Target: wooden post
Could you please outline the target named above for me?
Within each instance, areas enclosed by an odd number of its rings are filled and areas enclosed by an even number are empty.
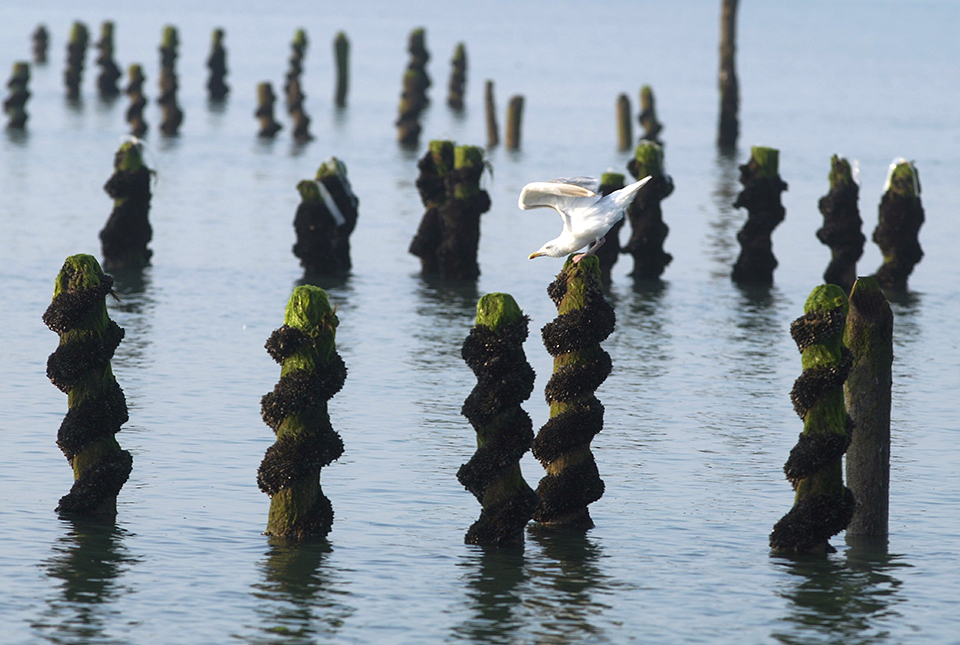
[[[718,146],[725,151],[735,149],[739,133],[738,111],[739,107],[739,86],[735,67],[736,55],[736,19],[738,0],[722,0],[719,79],[720,98],[720,110],[718,134]]]
[[[25,62],[18,62],[13,65],[11,77],[7,84],[10,94],[3,104],[4,111],[8,116],[7,128],[14,130],[24,130],[28,118],[24,105],[29,98],[28,84],[30,77],[30,71],[29,64]]]
[[[628,150],[632,147],[632,137],[631,108],[629,98],[625,93],[621,93],[618,97],[616,105],[616,111],[618,138],[618,149],[622,151]]]
[[[637,146],[634,157],[627,165],[629,171],[637,180],[650,176],[650,181],[628,207],[626,215],[631,225],[631,236],[623,250],[634,257],[634,267],[631,275],[636,280],[658,280],[672,260],[672,255],[663,251],[663,244],[670,228],[663,221],[661,202],[673,192],[674,186],[672,178],[664,172],[663,147],[655,142],[644,140]]]
[[[487,148],[491,149],[495,147],[499,144],[499,133],[496,115],[496,109],[494,97],[494,82],[488,79],[485,84],[485,110],[486,120]]]
[[[831,248],[831,260],[824,274],[824,283],[836,284],[849,293],[856,279],[856,264],[863,252],[865,237],[861,232],[862,220],[859,215],[858,204],[859,185],[854,179],[851,166],[847,160],[834,155],[831,159],[831,170],[829,176],[830,192],[819,200],[819,208],[823,216],[823,227],[815,233],[820,241]]]
[[[334,41],[334,47],[336,66],[336,80],[335,103],[336,107],[341,108],[346,107],[349,82],[349,52],[350,46],[346,35],[343,31],[339,31]]]
[[[226,53],[223,43],[225,33],[222,28],[215,28],[212,33],[211,51],[206,63],[209,73],[207,84],[209,100],[217,102],[224,100],[230,91],[224,80],[227,73],[226,58]]]
[[[918,173],[913,163],[901,158],[891,164],[879,210],[878,224],[873,233],[873,241],[879,246],[883,256],[883,263],[874,275],[882,288],[900,291],[906,291],[908,278],[914,267],[924,256],[917,236],[925,218],[920,196],[921,191]]]
[[[151,172],[142,161],[141,143],[129,141],[122,144],[114,157],[114,172],[103,188],[114,201],[114,207],[105,226],[99,234],[105,267],[109,270],[138,270],[150,264],[153,251],[146,247],[152,238],[152,228],[148,219],[151,197],[150,183]]]
[[[522,113],[524,105],[524,97],[520,95],[515,95],[510,100],[508,104],[506,128],[506,149],[515,151],[520,149]]]
[[[447,105],[456,111],[462,111],[464,107],[464,98],[466,78],[467,59],[465,50],[465,46],[462,42],[457,44],[452,61],[452,70],[449,83]]]
[[[742,250],[733,268],[732,279],[739,284],[770,285],[773,281],[773,272],[778,263],[772,251],[771,233],[785,217],[785,210],[781,202],[781,193],[788,188],[778,174],[779,150],[756,146],[751,149],[751,157],[747,164],[740,166],[740,182],[744,187],[734,204],[735,208],[746,208],[748,212],[747,220],[737,236]]]

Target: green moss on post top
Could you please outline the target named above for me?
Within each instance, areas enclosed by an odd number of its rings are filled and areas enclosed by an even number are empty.
[[[59,346],[47,361],[47,375],[56,387],[67,394],[69,410],[59,429],[57,443],[73,468],[75,480],[69,494],[61,498],[57,511],[65,514],[82,515],[116,514],[116,497],[132,470],[132,456],[121,448],[114,436],[128,419],[125,398],[112,373],[110,361],[125,332],[110,319],[106,308],[105,297],[112,292],[113,279],[104,273],[93,255],[79,254],[67,258],[55,281],[53,301],[43,316],[43,322],[60,336]]]
[[[652,89],[649,85],[645,85],[641,88],[640,95],[640,113],[638,117],[640,124],[644,131],[642,139],[657,143],[661,143],[658,136],[663,128],[662,124],[657,120],[654,97]]]
[[[99,234],[105,267],[109,270],[139,270],[151,263],[152,252],[147,246],[152,238],[152,228],[149,221],[149,213],[151,198],[150,184],[151,172],[142,162],[141,143],[134,141],[122,143],[114,158],[114,172],[103,188],[114,201],[114,206],[106,224]]]
[[[862,254],[865,238],[861,231],[862,223],[858,207],[859,186],[854,180],[851,165],[847,160],[834,155],[831,159],[831,169],[829,173],[830,192],[818,201],[819,209],[823,215],[823,225],[816,233],[819,240],[831,248],[831,260],[824,274],[824,283],[836,284],[849,293],[856,279],[856,264]]]
[[[631,227],[630,238],[623,250],[634,257],[634,267],[631,275],[636,280],[658,280],[672,260],[672,255],[664,251],[663,244],[669,232],[669,227],[664,223],[661,202],[673,192],[674,186],[672,178],[664,172],[664,158],[663,147],[654,141],[642,140],[636,148],[634,156],[627,164],[628,171],[638,180],[650,175],[650,181],[627,208],[625,219],[629,220]]]
[[[267,351],[281,366],[281,377],[274,390],[262,398],[263,421],[275,431],[277,441],[267,451],[258,471],[258,483],[262,491],[270,496],[271,501],[266,534],[299,540],[326,536],[332,527],[333,511],[331,503],[323,494],[320,484],[320,470],[343,454],[343,442],[331,426],[326,402],[343,387],[347,369],[335,348],[335,336],[338,320],[326,292],[317,287],[305,285],[295,288],[286,307],[283,326],[273,332],[266,344]]]
[[[879,210],[878,224],[873,234],[873,240],[880,248],[884,262],[874,275],[882,288],[900,291],[906,290],[908,279],[914,267],[924,256],[918,237],[925,215],[920,196],[921,189],[918,172],[913,163],[901,158],[891,165]]]
[[[792,323],[791,334],[802,354],[803,372],[794,384],[791,395],[795,410],[804,421],[804,428],[784,467],[785,474],[796,490],[794,506],[774,527],[770,537],[770,545],[774,550],[784,552],[830,552],[829,538],[847,528],[856,504],[852,492],[843,485],[842,458],[849,445],[852,425],[848,417],[844,401],[843,386],[851,367],[851,354],[843,345],[843,331],[848,304],[844,291],[836,285],[821,285],[812,291],[805,304],[803,316]]]
[[[850,308],[844,331],[844,343],[851,351],[853,363],[844,387],[846,406],[855,428],[846,456],[847,483],[859,503],[847,530],[847,536],[885,537],[888,533],[890,460],[890,422],[892,379],[894,317],[878,282],[872,277],[861,277],[854,284],[850,297]]]
[[[484,168],[483,151],[480,147],[464,145],[454,148],[454,169],[464,171],[468,174],[476,174],[477,179]],[[463,181],[456,184],[453,195],[455,199],[467,199],[472,197],[480,191],[479,181]]]
[[[751,147],[751,158],[748,163],[755,169],[756,176],[760,178],[774,178],[778,177],[779,150],[767,147],[757,146]]]
[[[734,204],[734,208],[746,208],[748,212],[747,220],[737,236],[741,250],[732,272],[732,279],[740,285],[770,286],[773,282],[773,273],[778,264],[772,250],[772,233],[786,215],[781,200],[781,193],[788,188],[778,175],[778,150],[756,146],[751,149],[751,156],[748,163],[740,166],[740,182],[744,187]]]
[[[463,343],[461,355],[476,376],[478,381],[461,409],[477,433],[477,452],[458,471],[457,478],[482,504],[481,516],[468,530],[464,541],[469,544],[494,545],[520,544],[523,540],[523,529],[538,507],[539,499],[522,477],[518,461],[530,447],[533,439],[532,422],[520,405],[532,392],[535,376],[523,353],[523,342],[527,337],[529,321],[510,294],[494,293],[483,296],[478,303],[476,323]]]

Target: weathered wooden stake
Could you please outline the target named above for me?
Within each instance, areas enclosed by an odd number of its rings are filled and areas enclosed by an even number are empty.
[[[856,280],[856,263],[862,255],[865,237],[861,231],[862,221],[859,214],[858,203],[859,186],[853,175],[851,165],[847,160],[834,155],[831,159],[831,170],[829,176],[830,192],[819,200],[819,207],[824,219],[823,227],[817,231],[816,235],[821,242],[831,248],[831,260],[824,274],[824,283],[839,285],[848,294]]]
[[[846,407],[855,428],[846,455],[846,470],[847,482],[857,501],[857,508],[847,529],[847,534],[880,537],[888,535],[890,459],[890,425],[893,349],[893,314],[876,280],[869,277],[861,277],[855,282],[850,295],[850,307],[844,331],[844,343],[852,353],[853,363],[844,387]]]
[[[25,109],[25,105],[30,96],[28,89],[28,84],[30,77],[30,71],[29,64],[25,62],[18,62],[13,65],[11,77],[7,84],[11,94],[3,102],[3,108],[8,117],[7,129],[23,130],[28,119],[28,115]]]
[[[128,418],[125,398],[112,373],[110,361],[125,332],[109,317],[105,302],[105,296],[112,293],[113,278],[104,274],[93,255],[80,254],[68,257],[56,279],[53,300],[43,316],[44,323],[61,337],[59,346],[47,361],[47,376],[57,388],[68,394],[69,410],[59,429],[57,442],[73,469],[75,480],[70,492],[60,499],[57,511],[64,514],[83,515],[115,515],[117,496],[132,470],[132,455],[121,448],[115,437]]]
[[[341,108],[346,107],[349,84],[349,52],[350,46],[346,34],[341,30],[336,36],[334,42],[334,48],[336,68],[336,79],[335,102],[336,107]]]
[[[589,443],[603,427],[603,407],[593,393],[613,369],[610,357],[598,344],[611,334],[615,325],[615,314],[611,305],[603,298],[598,258],[589,255],[576,264],[570,255],[556,280],[548,287],[547,292],[558,308],[558,318],[544,326],[542,333],[544,345],[554,358],[554,372],[545,389],[546,399],[550,406],[550,418],[534,439],[532,452],[545,468],[547,473],[536,489],[542,503],[533,518],[545,526],[588,529],[594,526],[587,507],[603,495],[604,489]]]
[[[82,78],[85,62],[86,52],[89,39],[89,32],[83,23],[76,21],[72,25],[67,46],[67,63],[65,73],[65,83],[67,87],[67,98],[72,101],[80,99]]]
[[[925,216],[920,196],[921,191],[918,173],[913,163],[901,158],[891,164],[879,209],[878,225],[873,233],[873,241],[879,246],[883,256],[883,263],[874,275],[882,288],[900,291],[906,290],[908,279],[914,267],[924,257],[918,237]]]
[[[126,120],[130,126],[132,134],[137,137],[141,136],[147,131],[148,126],[143,117],[143,110],[147,102],[143,92],[143,84],[145,80],[141,65],[133,64],[128,67],[128,84],[124,90],[130,100],[126,115]]]
[[[521,95],[515,95],[509,100],[507,112],[506,124],[505,145],[508,150],[516,151],[520,149],[521,135],[521,127],[522,115],[524,104],[524,97]]]
[[[120,91],[117,85],[118,80],[122,77],[122,73],[113,58],[114,50],[114,23],[110,21],[104,21],[101,26],[101,35],[96,45],[100,53],[95,63],[100,66],[101,71],[97,81],[99,93],[102,98],[111,99],[119,95]]]
[[[663,128],[662,124],[657,120],[654,97],[652,89],[649,85],[643,85],[640,91],[640,112],[638,120],[643,130],[642,139],[663,145],[658,136]]]
[[[141,143],[132,141],[123,143],[115,155],[113,174],[104,186],[104,190],[114,201],[114,207],[105,226],[99,235],[101,241],[104,266],[107,270],[138,270],[150,264],[153,251],[146,247],[152,238],[152,228],[148,219],[151,197],[150,182],[151,172],[142,161]]]
[[[226,62],[226,51],[223,44],[225,33],[222,28],[215,28],[212,33],[211,51],[206,63],[209,73],[207,85],[209,99],[213,101],[221,101],[225,99],[230,89],[225,82],[225,77],[228,72]]]
[[[168,25],[163,28],[160,50],[161,58],[161,68],[159,82],[160,94],[157,100],[162,109],[162,117],[160,127],[161,132],[165,135],[170,136],[176,135],[183,120],[183,114],[177,102],[178,81],[175,66],[178,55],[179,40],[177,29],[172,26]]]
[[[738,111],[739,107],[739,86],[735,67],[736,57],[736,17],[738,0],[722,0],[720,50],[719,82],[720,96],[720,112],[717,145],[724,150],[732,150],[736,147],[739,131]]]
[[[40,24],[35,30],[32,35],[32,40],[33,62],[38,65],[45,65],[47,61],[47,55],[49,40],[49,34],[44,24]]]
[[[770,537],[770,545],[774,550],[784,552],[825,552],[833,550],[828,539],[846,528],[854,512],[856,502],[853,493],[843,485],[842,457],[850,443],[852,424],[845,408],[843,386],[851,367],[852,355],[843,343],[844,323],[848,308],[847,296],[837,285],[822,285],[812,291],[804,306],[804,315],[791,324],[790,332],[802,354],[803,372],[792,387],[791,398],[796,412],[804,420],[804,430],[784,466],[785,475],[796,491],[794,506],[774,527]]]
[[[618,97],[616,105],[618,140],[618,149],[623,151],[631,149],[633,139],[632,128],[631,108],[629,98],[625,93],[621,93]]]
[[[496,116],[496,107],[494,97],[494,82],[488,79],[485,84],[485,105],[487,144],[487,148],[491,149],[495,147],[499,144],[499,131]]]
[[[257,476],[259,488],[271,498],[266,534],[296,540],[325,537],[332,527],[334,513],[329,499],[323,495],[320,484],[320,469],[338,458],[343,452],[343,442],[330,423],[327,401],[343,387],[346,376],[346,368],[335,347],[335,333],[339,321],[326,293],[318,287],[305,285],[295,288],[286,308],[283,326],[272,333],[265,346],[270,356],[282,366],[280,379],[272,391],[262,397],[262,416],[265,423],[275,431],[277,441],[267,450]]]
[[[258,106],[253,115],[259,119],[260,127],[258,136],[264,138],[273,138],[282,127],[274,118],[274,104],[276,99],[270,82],[260,82],[257,87],[257,94]]]
[[[627,163],[628,170],[635,178],[640,179],[648,176],[653,177],[640,192],[627,209],[627,217],[631,224],[631,236],[623,251],[632,255],[634,259],[634,268],[631,274],[635,280],[657,280],[672,260],[672,255],[663,251],[663,244],[670,228],[663,222],[661,202],[673,192],[674,186],[672,178],[664,172],[663,147],[653,141],[642,141],[636,148],[634,158]]]
[[[522,477],[519,459],[530,449],[534,436],[530,417],[520,406],[532,393],[535,375],[524,354],[523,343],[527,336],[529,319],[509,294],[493,293],[482,297],[478,303],[476,322],[462,346],[461,356],[479,380],[464,403],[462,412],[477,432],[477,451],[469,461],[461,466],[457,474],[458,481],[482,504],[481,516],[470,528],[465,537],[466,544],[493,545],[522,544],[524,528],[538,507],[539,498]]]
[[[430,57],[425,46],[425,30],[419,27],[411,32],[408,42],[409,62],[403,78],[403,87],[399,109],[398,119],[395,123],[398,129],[398,143],[409,148],[418,146],[421,129],[419,119],[420,115],[429,103],[426,92],[430,85],[431,81],[426,71],[426,64]]]
[[[747,209],[748,217],[743,227],[738,233],[737,238],[741,246],[741,252],[733,268],[732,279],[739,284],[771,285],[773,281],[773,272],[778,263],[772,251],[772,232],[786,216],[780,195],[787,187],[778,174],[779,150],[756,146],[751,149],[751,157],[747,164],[740,166],[740,182],[744,187],[733,206]]]
[[[465,46],[462,42],[457,44],[451,64],[452,70],[449,82],[447,103],[449,107],[457,111],[463,110],[464,106],[464,98],[466,78],[467,59],[465,50]]]

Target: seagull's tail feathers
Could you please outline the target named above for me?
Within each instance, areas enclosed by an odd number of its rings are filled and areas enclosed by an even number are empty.
[[[620,209],[626,209],[635,198],[637,193],[646,183],[652,179],[650,175],[634,183],[629,185],[610,194],[609,196]]]

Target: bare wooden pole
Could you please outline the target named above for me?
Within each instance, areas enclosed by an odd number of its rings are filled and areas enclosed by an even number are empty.
[[[736,17],[738,0],[722,0],[720,52],[719,86],[721,95],[718,140],[718,146],[723,149],[733,149],[736,145],[739,133],[738,111],[739,107],[739,89],[735,66],[736,48]]]

